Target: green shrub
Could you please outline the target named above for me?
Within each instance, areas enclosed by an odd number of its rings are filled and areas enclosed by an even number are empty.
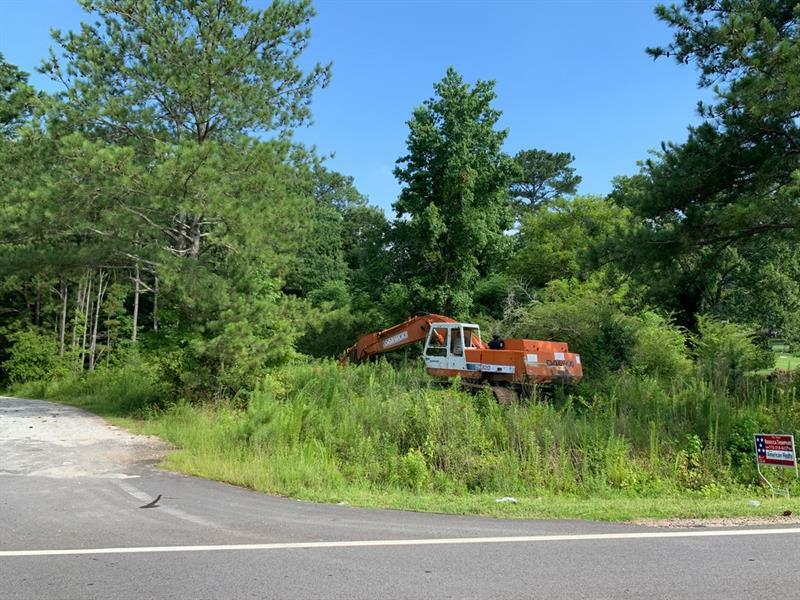
[[[692,367],[692,363],[688,355],[685,333],[681,329],[670,323],[658,314],[651,312],[646,312],[632,320],[633,336],[634,341],[629,360],[632,370],[638,374],[666,379],[675,379],[682,378],[690,374]]]
[[[405,455],[400,458],[398,469],[398,480],[401,485],[415,491],[421,490],[429,480],[429,474],[424,455],[420,450],[414,448],[409,450]]]
[[[58,343],[52,335],[42,334],[32,329],[25,329],[7,336],[12,345],[9,352],[9,358],[3,362],[3,368],[12,384],[16,384],[26,382],[47,380],[56,375],[63,375],[66,371],[65,363],[58,355]]]
[[[718,385],[735,383],[749,371],[768,367],[774,364],[774,354],[759,346],[755,340],[754,332],[744,325],[720,321],[708,316],[699,316],[698,321],[698,333],[694,338],[695,352],[699,374],[705,379]]]
[[[516,310],[509,318],[513,325],[509,326],[515,337],[566,341],[572,350],[581,354],[586,381],[597,382],[625,367],[640,375],[671,379],[687,376],[691,370],[691,362],[686,345],[686,335],[681,329],[662,316],[650,311],[636,313],[625,308],[621,300],[592,283],[583,284],[558,280],[550,283],[537,301]]]
[[[692,434],[687,437],[686,444],[684,448],[678,452],[676,459],[676,476],[679,483],[687,488],[696,490],[709,483],[704,468],[704,463],[702,450],[702,443],[698,435]]]
[[[595,285],[558,280],[550,283],[538,299],[506,316],[505,327],[513,337],[562,341],[568,343],[571,350],[581,354],[586,379],[595,381],[629,363],[635,332],[620,305],[620,301]]]

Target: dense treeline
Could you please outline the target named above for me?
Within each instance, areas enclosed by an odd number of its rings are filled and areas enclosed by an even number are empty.
[[[701,86],[715,86],[716,103],[700,108],[705,120],[680,144],[663,145],[634,176],[617,178],[609,197],[575,195],[580,181],[569,153],[531,148],[507,155],[492,81],[467,82],[451,68],[408,120],[407,153],[398,159],[395,174],[402,187],[389,218],[357,191],[351,177],[329,170],[318,155],[293,140],[292,131],[308,122],[313,93],[330,82],[330,65],[298,66],[309,39],[313,9],[308,1],[276,0],[262,11],[238,1],[82,0],[91,18],[76,32],[54,33],[55,48],[41,66],[61,90],[50,94],[30,88],[26,74],[0,59],[0,377],[6,382],[50,378],[123,365],[140,365],[182,397],[229,397],[254,391],[266,370],[303,356],[336,356],[359,335],[425,310],[475,320],[500,334],[565,340],[586,358],[587,385],[601,387],[605,376],[623,371],[666,380],[697,374],[733,385],[750,371],[769,366],[772,354],[764,350],[775,336],[792,342],[800,336],[800,275],[798,177],[800,108],[798,10],[793,2],[687,1],[680,7],[658,9],[658,17],[675,29],[674,43],[650,53],[698,66]]]

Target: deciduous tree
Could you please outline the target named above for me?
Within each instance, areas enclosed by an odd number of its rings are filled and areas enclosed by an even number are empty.
[[[401,278],[412,292],[415,309],[458,314],[468,310],[472,300],[472,290],[485,260],[500,247],[508,245],[503,235],[512,223],[512,211],[507,192],[508,183],[513,170],[513,161],[501,150],[507,131],[496,128],[501,112],[492,106],[495,95],[493,81],[479,81],[470,87],[452,67],[442,80],[434,85],[435,95],[415,110],[409,123],[408,153],[399,159],[394,173],[403,188],[395,206],[396,249]]]

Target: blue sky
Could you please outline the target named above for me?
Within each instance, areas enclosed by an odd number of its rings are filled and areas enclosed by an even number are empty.
[[[696,87],[696,70],[663,59],[655,62],[644,53],[645,47],[667,42],[671,32],[652,15],[656,3],[648,0],[479,2],[475,1],[391,1],[317,0],[312,39],[305,61],[334,62],[331,86],[317,92],[313,105],[314,124],[296,134],[298,140],[316,147],[321,154],[334,154],[328,166],[354,177],[357,187],[388,212],[399,190],[391,170],[405,149],[406,123],[414,107],[432,95],[432,84],[443,76],[448,66],[454,66],[468,80],[495,79],[498,108],[504,112],[500,125],[510,130],[505,149],[511,153],[532,147],[575,154],[575,167],[583,178],[580,193],[608,193],[613,176],[636,172],[636,163],[663,140],[683,141],[687,125],[697,122],[696,101],[709,95]],[[31,73],[50,48],[49,28],[73,29],[84,15],[72,0],[0,0],[0,50],[8,60]],[[34,73],[31,81],[40,88],[53,89],[44,77]]]

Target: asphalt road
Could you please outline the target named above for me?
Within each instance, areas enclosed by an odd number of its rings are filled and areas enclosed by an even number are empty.
[[[800,597],[800,528],[667,530],[577,521],[514,521],[326,506],[272,497],[223,484],[160,471],[153,466],[166,449],[154,439],[133,436],[79,410],[39,401],[0,398],[0,599],[67,599],[236,598],[304,599],[323,598],[499,598],[714,598]],[[161,499],[155,508],[139,508],[160,495]]]

